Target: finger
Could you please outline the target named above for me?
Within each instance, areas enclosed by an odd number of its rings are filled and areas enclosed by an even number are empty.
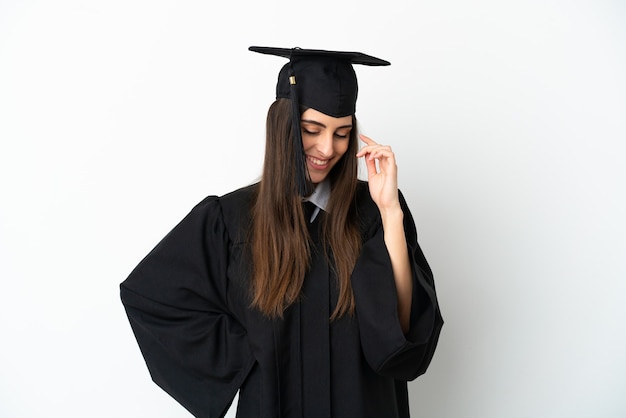
[[[367,154],[370,154],[369,158],[372,158],[372,153],[377,157],[382,154],[388,155],[392,155],[391,147],[378,144],[373,145],[369,145],[364,147],[357,153],[357,157],[363,156]]]
[[[377,143],[375,141],[368,137],[362,134],[359,134],[359,138],[364,142],[369,145],[376,145]]]
[[[377,174],[376,161],[373,159],[366,158],[365,160],[368,173],[369,178],[370,177]]]
[[[388,146],[380,146],[373,149],[369,152],[368,158],[371,159],[392,159],[394,158],[394,154]]]
[[[377,143],[370,138],[362,134],[359,134],[359,137],[366,145],[359,150],[356,156],[359,157],[365,156],[367,153],[371,152],[372,147],[378,145]]]

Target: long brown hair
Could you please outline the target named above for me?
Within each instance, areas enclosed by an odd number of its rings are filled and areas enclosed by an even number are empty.
[[[290,190],[295,190],[295,164],[293,156],[295,152],[292,136],[291,105],[288,99],[277,99],[269,108],[266,125],[266,146],[263,172],[252,211],[252,224],[250,241],[253,266],[252,273],[252,306],[257,308],[268,317],[282,317],[284,310],[298,299],[310,262],[311,245],[300,197]],[[339,298],[331,319],[353,313],[355,304],[350,281],[350,276],[361,247],[361,241],[357,223],[354,199],[357,183],[358,165],[356,155],[358,149],[356,119],[354,115],[348,149],[329,174],[331,193],[326,212],[322,218],[322,236],[326,254],[338,278]]]

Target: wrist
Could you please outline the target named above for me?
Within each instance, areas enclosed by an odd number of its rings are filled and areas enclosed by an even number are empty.
[[[388,207],[380,208],[379,209],[383,223],[386,223],[390,221],[402,221],[404,216],[402,209],[399,204],[392,206]]]

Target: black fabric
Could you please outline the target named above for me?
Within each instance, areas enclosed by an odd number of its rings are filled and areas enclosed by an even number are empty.
[[[236,392],[240,389],[237,416],[241,418],[266,417],[409,417],[406,382],[425,372],[432,358],[443,322],[438,307],[431,271],[418,245],[414,224],[402,195],[401,202],[405,215],[405,228],[412,261],[414,288],[410,330],[404,336],[397,319],[397,301],[389,257],[384,244],[380,217],[364,183],[359,183],[357,202],[364,247],[351,277],[357,308],[356,315],[328,321],[338,298],[336,278],[323,253],[318,229],[325,213],[321,212],[309,228],[314,244],[312,269],[305,279],[300,300],[287,309],[283,319],[270,320],[250,307],[248,276],[250,267],[245,245],[251,199],[255,185],[221,197],[209,197],[197,205],[148,255],[121,285],[121,296],[134,332],[154,381],[197,417],[222,417],[229,407]]]
[[[289,62],[284,65],[279,74],[276,89],[276,97],[292,99],[293,94],[292,89],[296,89],[299,104],[319,111],[327,115],[335,117],[352,116],[355,112],[358,89],[357,77],[352,64],[359,64],[373,66],[386,66],[391,64],[387,61],[358,52],[331,51],[311,49],[293,48],[280,48],[251,46],[248,50],[256,52],[288,58]],[[291,75],[295,77],[295,85],[290,79]]]
[[[317,207],[315,204],[309,201],[304,201],[303,204],[304,219],[305,219],[307,223],[310,223],[311,218],[314,212]]]
[[[260,53],[292,59],[307,58],[328,58],[347,61],[354,64],[373,66],[380,66],[391,65],[388,61],[359,52],[347,51],[335,51],[315,49],[306,49],[298,47],[292,48],[250,46],[248,50]]]

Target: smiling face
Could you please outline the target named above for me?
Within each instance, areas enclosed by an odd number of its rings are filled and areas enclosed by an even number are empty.
[[[301,115],[302,141],[311,181],[315,184],[319,183],[325,179],[332,169],[346,152],[348,148],[350,140],[350,133],[352,129],[352,116],[348,116],[339,118],[332,117],[313,109],[308,109]]]

